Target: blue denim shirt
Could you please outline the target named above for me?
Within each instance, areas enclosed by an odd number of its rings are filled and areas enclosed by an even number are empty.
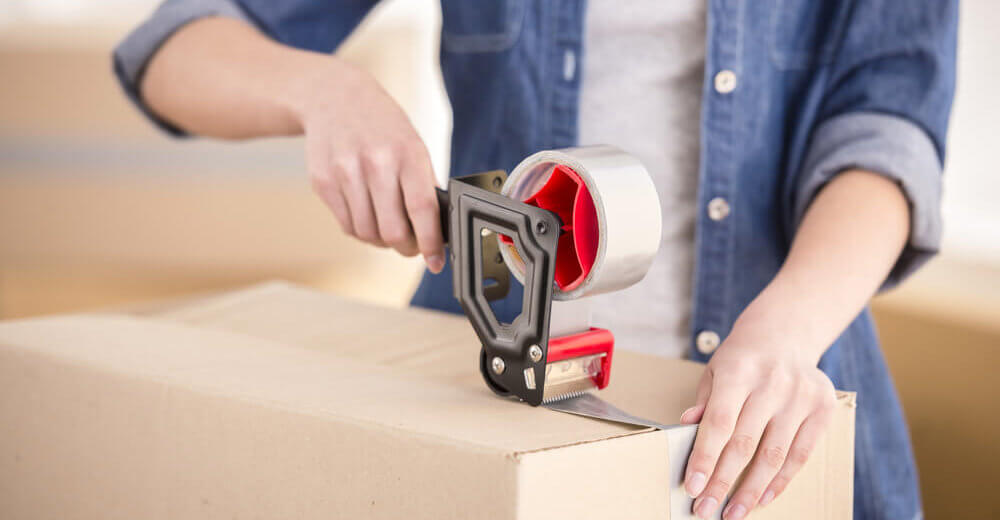
[[[698,334],[726,336],[738,315],[772,278],[788,253],[790,242],[811,199],[830,178],[848,168],[866,169],[897,181],[909,200],[912,222],[908,244],[885,285],[896,284],[939,249],[941,224],[939,205],[945,135],[954,88],[957,0],[709,0],[702,115],[699,208],[720,197],[730,204],[731,214],[713,221],[705,209],[698,214],[690,357],[704,362],[710,355],[696,349]],[[537,150],[576,146],[580,69],[574,65],[584,59],[584,0],[443,0],[441,67],[454,114],[451,166],[454,175],[511,167]],[[858,392],[856,427],[855,519],[909,519],[922,517],[915,467],[905,420],[879,348],[872,317],[867,310],[858,315],[819,363],[838,388]],[[150,113],[138,96],[138,82],[147,61],[165,39],[185,23],[207,15],[240,18],[287,45],[324,52],[334,50],[376,2],[361,0],[167,0],[148,21],[134,31],[115,51],[115,69],[129,95],[166,131],[182,134]],[[451,288],[448,268],[441,275],[425,275],[412,303],[459,313]],[[515,289],[499,310],[508,318],[517,312],[521,291]]]

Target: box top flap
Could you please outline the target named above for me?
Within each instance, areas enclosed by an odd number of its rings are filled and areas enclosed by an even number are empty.
[[[563,414],[496,397],[485,386],[478,371],[479,344],[474,333],[464,317],[418,309],[388,309],[344,300],[329,294],[279,283],[270,283],[133,316],[114,314],[73,315],[0,323],[0,348],[53,357],[60,361],[125,375],[123,385],[136,378],[156,381],[316,416],[431,436],[444,442],[507,453],[534,451],[627,435],[646,429]],[[659,358],[618,350],[611,385],[598,395],[625,410],[669,425],[675,423],[682,410],[694,403],[694,390],[703,366],[692,362]]]
[[[377,429],[397,430],[433,437],[443,442],[506,453],[537,450],[625,435],[643,429],[549,412],[496,397],[477,381],[463,384],[410,375],[398,368],[384,367],[326,352],[311,351],[248,335],[147,318],[97,314],[53,317],[0,323],[0,349],[14,355],[40,355],[60,363],[119,375],[122,392],[128,392],[129,385],[150,381],[294,412],[354,423]]]
[[[470,388],[485,387],[477,368],[479,344],[472,327],[464,317],[420,308],[394,309],[347,300],[331,294],[282,282],[268,282],[246,288],[176,305],[149,313],[157,318],[205,327],[234,331],[318,351],[331,352],[383,366],[402,368],[409,374]],[[704,365],[694,362],[653,356],[627,351],[627,345],[617,344],[610,386],[597,394],[602,398],[633,414],[665,424],[675,424],[683,410],[694,404],[697,383]],[[854,393],[838,392],[839,403],[848,408],[854,408]]]
[[[330,352],[383,366],[399,368],[410,374],[471,389],[486,388],[478,369],[480,344],[468,320],[461,316],[417,308],[391,309],[346,300],[330,294],[281,282],[270,282],[184,304],[154,313],[156,317],[203,327],[224,329],[319,351]],[[617,345],[610,386],[597,394],[628,412],[666,424],[675,424],[683,410],[694,404],[695,390],[704,365],[694,362],[651,356],[627,351],[627,345]]]

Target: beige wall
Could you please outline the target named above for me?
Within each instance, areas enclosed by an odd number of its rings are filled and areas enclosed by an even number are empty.
[[[997,518],[1000,508],[988,497],[993,488],[995,468],[1000,466],[1000,457],[994,445],[1000,425],[996,402],[998,395],[996,373],[1000,361],[1000,268],[985,266],[970,266],[943,258],[925,268],[910,284],[876,299],[874,309],[884,352],[897,386],[911,430],[924,495],[927,518]]]
[[[88,25],[40,25],[37,15],[31,24],[0,25],[0,143],[0,316],[10,317],[120,303],[243,284],[266,277],[288,278],[359,298],[399,305],[404,304],[420,270],[419,261],[366,247],[340,234],[339,227],[307,186],[300,139],[277,139],[235,144],[201,140],[173,141],[156,132],[125,100],[111,75],[110,50],[127,26],[102,19]],[[439,14],[430,0],[385,1],[338,52],[372,72],[404,108],[428,145],[438,176],[446,177],[450,114],[436,66]]]

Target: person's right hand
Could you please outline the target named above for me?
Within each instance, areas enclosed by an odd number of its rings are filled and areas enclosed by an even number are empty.
[[[402,255],[413,256],[419,252],[432,272],[440,272],[444,265],[443,241],[435,190],[436,182],[427,149],[404,112],[370,75],[348,64],[338,61],[329,68],[308,79],[301,90],[298,112],[306,143],[306,161],[313,188],[334,214],[344,232],[372,245],[395,248]]]

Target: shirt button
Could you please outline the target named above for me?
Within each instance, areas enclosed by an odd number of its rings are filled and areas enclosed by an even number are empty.
[[[731,70],[726,69],[717,73],[714,78],[714,86],[716,91],[721,94],[727,94],[732,92],[737,87],[737,75]]]
[[[717,349],[720,344],[721,340],[718,334],[710,330],[706,330],[699,333],[696,338],[696,346],[698,351],[706,355],[713,353]]]
[[[714,221],[720,221],[726,218],[730,214],[731,210],[729,203],[723,197],[716,197],[709,201],[707,208],[709,218]]]
[[[576,56],[574,51],[570,50],[566,50],[564,53],[563,68],[563,77],[565,81],[571,81],[574,79],[576,70]]]

